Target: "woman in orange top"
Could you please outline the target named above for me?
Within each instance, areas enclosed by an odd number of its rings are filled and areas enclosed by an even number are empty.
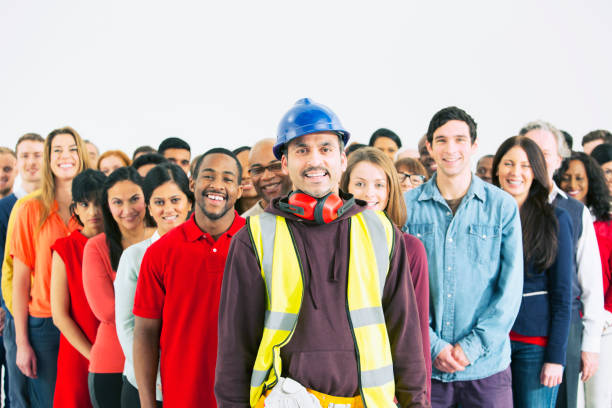
[[[142,186],[143,180],[133,167],[122,167],[112,172],[105,182],[101,199],[104,224],[104,233],[94,236],[85,245],[83,257],[83,284],[88,302],[93,312],[100,321],[95,341],[91,349],[88,382],[91,401],[94,407],[105,408],[115,408],[121,406],[122,376],[125,360],[117,334],[115,320],[115,295],[113,286],[119,261],[124,249],[148,238],[153,234],[155,228],[147,228],[145,224],[147,213]]]
[[[13,293],[13,307],[17,349],[16,364],[28,379],[28,390],[31,401],[37,401],[39,407],[52,407],[56,376],[59,344],[59,332],[53,323],[50,302],[50,285],[52,252],[51,247],[57,239],[67,236],[79,227],[78,221],[71,216],[70,205],[72,201],[71,190],[72,181],[79,172],[89,167],[88,157],[86,148],[78,133],[70,127],[53,130],[45,140],[41,190],[32,198],[24,203],[17,213],[11,250],[14,262]]]

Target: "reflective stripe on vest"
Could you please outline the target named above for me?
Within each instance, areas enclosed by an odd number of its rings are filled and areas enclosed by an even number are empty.
[[[384,213],[367,210],[350,218],[350,249],[347,291],[347,310],[356,349],[361,393],[366,407],[396,407],[393,402],[395,391],[390,345],[385,323],[381,300],[394,243],[394,228]],[[303,296],[303,270],[291,231],[286,224],[285,218],[267,213],[247,218],[247,226],[266,287],[267,297],[267,307],[262,338],[254,365],[251,379],[250,404],[254,407],[264,391],[274,386],[282,372],[280,349],[289,342],[296,326]]]

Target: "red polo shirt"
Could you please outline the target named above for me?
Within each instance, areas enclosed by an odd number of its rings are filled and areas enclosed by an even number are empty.
[[[218,310],[224,267],[232,236],[245,225],[245,220],[236,214],[230,228],[215,241],[198,227],[193,215],[189,220],[164,235],[147,249],[142,262],[136,290],[133,313],[137,316],[153,319],[162,319],[160,345],[161,353],[160,357],[163,400],[164,408],[181,407],[216,407],[213,391],[217,349]]]

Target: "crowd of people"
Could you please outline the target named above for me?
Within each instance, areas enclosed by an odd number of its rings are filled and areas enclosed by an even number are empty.
[[[612,407],[612,208],[612,133],[597,129],[582,138],[583,152],[572,151],[573,137],[544,121],[529,122],[491,154],[481,156],[471,172],[478,144],[476,121],[462,109],[450,106],[435,113],[415,148],[402,149],[402,138],[384,127],[373,133],[367,145],[353,142],[333,110],[309,99],[301,99],[282,116],[276,136],[234,150],[218,147],[194,156],[190,145],[177,137],[163,140],[156,149],[142,145],[129,156],[119,149],[102,152],[71,127],[56,128],[45,138],[30,132],[18,138],[15,148],[0,147],[0,257],[2,261],[1,358],[6,407],[379,407]]]

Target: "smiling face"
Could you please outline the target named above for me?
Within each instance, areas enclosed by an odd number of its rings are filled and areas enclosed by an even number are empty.
[[[107,176],[109,176],[113,171],[117,169],[125,166],[125,164],[121,158],[115,155],[111,155],[106,157],[100,161],[99,166],[99,170]]]
[[[283,169],[287,170],[295,188],[316,198],[320,198],[331,192],[338,193],[338,185],[342,172],[346,169],[347,161],[345,153],[340,148],[339,135],[329,132],[320,132],[302,136],[291,141],[287,148],[287,153],[282,156]]]
[[[505,155],[500,160],[496,175],[499,180],[500,187],[505,191],[512,195],[520,205],[525,201],[529,193],[534,176],[527,154],[520,146],[515,146],[507,151]]]
[[[63,133],[55,136],[51,142],[50,157],[50,168],[55,178],[65,180],[70,180],[74,178],[81,169],[81,164],[77,145],[74,137],[70,134]]]
[[[146,210],[143,193],[141,187],[133,182],[128,180],[124,180],[116,183],[108,190],[108,205],[113,218],[118,225],[123,234],[126,231],[131,231],[141,226],[145,216]]]
[[[442,173],[443,177],[450,178],[465,176],[470,173],[470,160],[477,147],[477,142],[471,143],[470,131],[467,123],[459,120],[450,120],[438,128],[433,132],[432,143],[427,142],[427,148],[429,153],[436,163],[438,174]]]
[[[579,160],[571,160],[568,167],[567,171],[563,174],[561,179],[560,188],[566,192],[570,196],[586,205],[586,198],[589,186],[586,170],[584,164]]]
[[[351,172],[348,187],[348,192],[354,195],[355,199],[360,199],[367,202],[367,209],[379,210],[384,211],[387,206],[389,195],[389,187],[387,178],[383,169],[379,166],[368,161],[361,161],[354,166]]]
[[[238,183],[238,167],[234,159],[230,156],[220,153],[213,153],[207,155],[203,158],[199,168],[197,176],[192,182],[196,203],[196,211],[211,220],[217,220],[221,218],[233,209],[236,201],[241,196],[242,188]]]
[[[398,146],[392,139],[387,137],[381,136],[376,139],[373,146],[381,150],[393,161],[398,150]]]
[[[255,188],[252,181],[251,177],[248,171],[249,167],[249,160],[250,150],[244,150],[239,153],[236,156],[241,165],[242,169],[242,184],[241,182],[242,190],[242,197],[246,199],[258,197],[258,193]]]
[[[162,235],[184,222],[186,219],[192,206],[187,197],[174,181],[168,181],[153,190],[149,203],[149,212],[156,222],[159,234]]]
[[[17,147],[17,165],[21,179],[26,182],[31,183],[39,183],[41,179],[41,172],[43,160],[44,148],[44,142],[29,140],[23,140]]]
[[[274,156],[272,148],[275,142],[273,139],[267,139],[254,145],[249,155],[249,161],[248,174],[250,174],[253,185],[257,193],[262,198],[265,206],[273,199],[277,197],[286,195],[291,191],[292,183],[288,173],[282,166],[281,162]]]
[[[74,211],[83,225],[82,233],[88,237],[94,236],[103,231],[103,220],[102,209],[98,202],[90,201],[84,201],[82,202],[78,202],[74,204]]]
[[[0,198],[4,197],[10,193],[13,187],[14,181],[17,174],[17,165],[15,157],[10,153],[0,153]]]

